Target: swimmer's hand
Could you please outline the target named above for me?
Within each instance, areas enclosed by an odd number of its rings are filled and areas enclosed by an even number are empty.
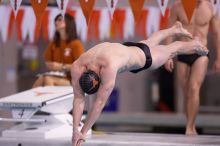
[[[172,72],[174,68],[174,63],[173,59],[169,59],[165,64],[164,66],[167,71]]]
[[[74,129],[73,134],[72,140],[73,146],[81,146],[84,141],[85,143],[85,137],[82,133],[77,130],[75,130]]]

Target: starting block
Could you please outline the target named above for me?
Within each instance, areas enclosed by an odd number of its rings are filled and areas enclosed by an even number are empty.
[[[12,114],[12,118],[0,118],[0,122],[2,121],[20,123],[15,126],[2,132],[2,137],[14,137],[19,138],[23,137],[28,138],[45,138],[45,139],[49,138],[72,137],[72,117],[69,113],[72,108],[73,99],[74,97],[73,90],[71,86],[48,86],[44,87],[39,87],[15,94],[10,96],[4,97],[0,99],[0,108],[11,110]],[[39,115],[34,114],[39,111],[45,112],[49,114]],[[79,128],[82,128],[83,124],[81,121]],[[91,130],[87,133],[91,135]],[[81,119],[84,120],[85,116]]]

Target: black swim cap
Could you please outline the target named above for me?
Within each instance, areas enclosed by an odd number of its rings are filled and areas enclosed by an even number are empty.
[[[79,84],[81,88],[83,91],[84,92],[88,94],[93,94],[98,91],[100,84],[101,81],[99,75],[93,71],[91,70],[87,70],[89,71],[84,72],[81,76],[79,80]]]

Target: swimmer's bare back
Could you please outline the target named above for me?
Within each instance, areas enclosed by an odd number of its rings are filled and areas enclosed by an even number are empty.
[[[119,72],[123,71],[128,70],[134,66],[137,66],[137,68],[144,66],[145,60],[145,56],[142,50],[141,50],[137,47],[128,47],[123,45],[119,43],[111,43],[105,42],[107,43],[102,43],[93,47],[81,56],[78,61],[84,68],[86,70],[91,69],[89,70],[98,71],[103,67],[112,66],[118,69]]]

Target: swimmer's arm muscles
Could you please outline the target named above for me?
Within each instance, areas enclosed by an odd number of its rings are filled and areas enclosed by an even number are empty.
[[[82,72],[78,66],[79,65],[73,64],[72,67],[71,73],[72,79],[72,83],[74,96],[73,103],[73,109],[72,113],[73,119],[73,133],[75,129],[76,130],[78,131],[79,124],[81,120],[82,114],[84,109],[85,101],[85,95],[81,89],[79,83],[79,79],[82,73]]]
[[[92,107],[92,108],[89,113],[85,123],[81,131],[83,135],[86,135],[87,131],[91,128],[100,115],[113,89],[115,84],[115,80],[117,71],[114,70],[116,69],[112,69],[108,68],[109,69],[102,70],[101,73],[102,74],[101,78],[101,82],[102,82],[99,89],[97,93],[97,96],[95,101]]]
[[[73,117],[73,131],[77,130],[78,132],[79,123],[80,123],[84,108],[85,104],[85,99],[84,92],[83,94],[79,86],[79,85],[76,84],[75,86],[73,82],[74,99],[73,102],[73,113],[72,111]]]

